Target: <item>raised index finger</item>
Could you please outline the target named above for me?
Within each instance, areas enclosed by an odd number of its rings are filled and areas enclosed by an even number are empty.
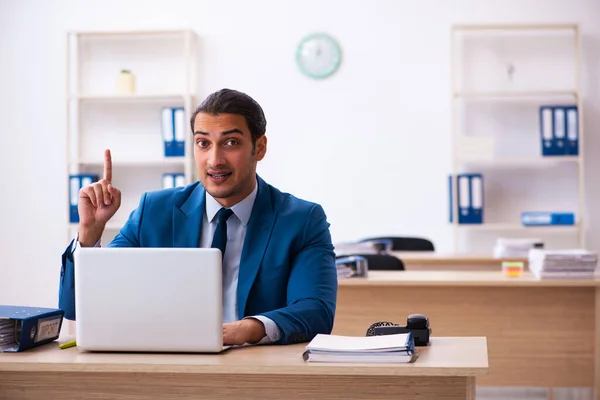
[[[106,149],[104,155],[104,179],[105,179],[110,183],[112,180],[112,164],[111,153],[109,149]]]

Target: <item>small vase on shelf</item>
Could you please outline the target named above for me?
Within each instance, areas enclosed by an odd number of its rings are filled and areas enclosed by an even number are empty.
[[[135,80],[133,74],[128,70],[121,70],[117,77],[117,81],[116,88],[118,94],[133,94],[135,91]]]

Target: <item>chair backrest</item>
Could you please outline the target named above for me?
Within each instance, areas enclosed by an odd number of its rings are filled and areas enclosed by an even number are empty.
[[[435,251],[434,244],[430,240],[422,238],[412,237],[374,237],[370,238],[364,239],[359,242],[387,242],[391,243],[391,247],[386,250],[399,251]]]
[[[387,254],[353,254],[356,256],[362,257],[366,259],[368,264],[368,270],[405,270],[404,263],[398,258],[394,256]]]

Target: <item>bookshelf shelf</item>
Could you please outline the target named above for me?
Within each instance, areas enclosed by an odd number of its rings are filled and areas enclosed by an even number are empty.
[[[504,236],[528,238],[534,236],[553,242],[584,248],[586,219],[584,205],[584,136],[582,99],[580,93],[581,47],[580,30],[578,24],[503,24],[499,25],[454,25],[451,30],[451,77],[452,137],[451,186],[457,188],[457,175],[464,173],[483,174],[483,224],[459,224],[459,208],[454,205],[450,212],[455,251],[471,251],[485,246],[491,250],[494,243],[481,240],[494,240]],[[551,157],[542,155],[540,107],[555,106],[577,106],[578,153]],[[536,226],[523,226],[518,217],[525,211],[574,212],[576,225]],[[451,204],[458,205],[458,190],[452,190]]]
[[[577,156],[563,156],[543,157],[539,156],[537,157],[517,157],[495,158],[485,159],[487,158],[477,158],[461,157],[457,158],[457,161],[462,164],[469,164],[474,166],[489,167],[514,168],[528,167],[537,168],[546,168],[566,163],[570,163],[581,164],[581,158]]]
[[[454,97],[458,99],[462,98],[471,99],[506,99],[510,100],[522,98],[543,98],[565,96],[579,97],[578,91],[568,90],[538,90],[524,91],[508,90],[506,91],[493,91],[471,92],[455,92]]]
[[[134,159],[113,161],[113,167],[117,168],[124,167],[139,167],[184,166],[188,159],[184,157],[174,157],[171,159],[166,158],[160,159]],[[83,166],[83,165],[95,167],[103,167],[104,163],[104,160],[97,159],[95,160],[79,160],[76,164]]]
[[[193,96],[186,94],[158,93],[150,94],[104,94],[82,95],[72,96],[71,99],[89,103],[96,102],[150,102],[165,103],[178,102],[183,103],[188,98],[194,97]]]
[[[188,122],[196,104],[198,59],[196,34],[190,30],[133,30],[129,31],[76,31],[67,33],[67,72],[66,87],[67,109],[67,177],[79,174],[93,174],[102,179],[105,149],[111,149],[113,168],[113,183],[122,193],[121,207],[108,223],[102,241],[106,245],[124,224],[132,210],[138,206],[140,198],[144,192],[163,189],[163,173],[183,174],[186,185],[195,180],[192,139]],[[177,130],[183,134],[183,156],[165,157],[164,133],[163,109],[183,108],[183,116],[178,110]],[[133,75],[133,89],[126,93],[118,83],[120,74],[124,69]],[[77,225],[69,222],[69,239]],[[69,204],[71,185],[68,185],[67,204]]]
[[[562,234],[570,234],[577,233],[579,228],[577,225],[566,225],[562,226],[558,225],[552,226],[527,226],[517,223],[486,223],[482,224],[462,224],[458,225],[459,229],[479,231],[502,232],[502,231],[507,232],[511,231],[514,232],[531,232],[535,234],[543,233]]]

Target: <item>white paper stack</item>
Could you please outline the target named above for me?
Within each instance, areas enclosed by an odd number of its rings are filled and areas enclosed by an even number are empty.
[[[529,254],[529,250],[538,248],[539,249],[543,248],[544,244],[542,240],[538,238],[498,238],[494,247],[494,258],[527,258]]]
[[[304,360],[308,362],[330,362],[375,363],[407,363],[413,361],[415,357],[414,342],[412,333],[404,333],[400,334],[357,337],[347,336],[319,334],[306,346],[306,350],[303,355]]]
[[[529,253],[529,269],[536,277],[541,278],[573,279],[576,278],[593,278],[596,272],[598,260],[597,252],[589,251],[580,249],[566,250],[550,250],[532,249]]]

